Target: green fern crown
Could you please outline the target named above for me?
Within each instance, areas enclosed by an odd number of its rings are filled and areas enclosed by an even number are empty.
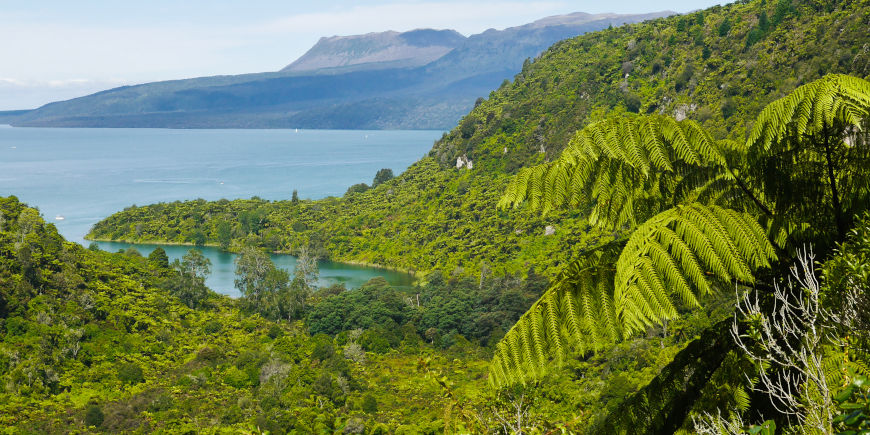
[[[768,267],[777,257],[774,242],[781,247],[821,240],[844,240],[851,216],[870,207],[870,82],[850,76],[830,75],[802,86],[789,95],[770,104],[761,112],[744,146],[730,141],[716,141],[693,120],[678,121],[662,116],[635,116],[610,119],[589,125],[576,133],[558,160],[522,170],[509,185],[498,205],[503,208],[524,203],[543,213],[563,207],[586,209],[591,224],[629,235],[617,241],[584,254],[564,269],[554,284],[499,342],[491,364],[490,384],[498,386],[536,378],[562,359],[569,345],[582,352],[598,350],[613,341],[678,316],[678,306],[698,307],[699,298],[731,283],[752,284],[756,269]]]

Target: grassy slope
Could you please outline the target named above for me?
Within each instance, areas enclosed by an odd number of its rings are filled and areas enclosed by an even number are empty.
[[[607,234],[590,233],[582,220],[557,214],[543,218],[519,212],[498,212],[494,205],[509,176],[521,167],[555,157],[575,130],[610,113],[630,110],[684,115],[698,120],[719,137],[741,138],[760,108],[799,85],[831,72],[844,72],[864,77],[870,74],[869,36],[866,30],[869,10],[867,1],[830,2],[814,7],[804,2],[762,2],[754,1],[588,34],[556,44],[462,120],[457,127],[436,143],[429,155],[395,179],[368,192],[295,204],[288,201],[270,202],[250,200],[172,203],[124,210],[97,224],[89,237],[114,240],[190,242],[199,230],[208,242],[217,242],[216,223],[221,220],[231,221],[235,249],[247,243],[291,253],[308,244],[338,260],[362,261],[418,271],[437,269],[476,273],[483,267],[518,271],[534,265],[552,275],[574,250],[606,240]],[[263,216],[259,228],[252,230],[239,222],[240,213],[259,209]],[[475,163],[472,169],[454,167],[458,157],[467,157]],[[547,224],[556,226],[556,235],[544,237]],[[762,13],[768,17],[766,31],[760,23]]]

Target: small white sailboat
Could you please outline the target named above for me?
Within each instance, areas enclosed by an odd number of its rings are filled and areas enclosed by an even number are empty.
[[[65,218],[63,215],[56,215],[55,218],[55,220],[61,221],[66,219]]]

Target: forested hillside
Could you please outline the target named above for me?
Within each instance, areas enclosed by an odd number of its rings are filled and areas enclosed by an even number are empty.
[[[97,223],[89,237],[102,240],[161,241],[223,245],[235,250],[251,245],[282,252],[296,252],[304,246],[337,260],[367,262],[421,272],[440,269],[449,273],[474,274],[491,271],[525,271],[531,266],[551,277],[574,253],[611,239],[614,234],[590,228],[575,209],[543,215],[497,211],[495,206],[511,175],[524,166],[555,159],[576,130],[607,115],[623,113],[659,113],[681,119],[694,119],[716,138],[742,138],[762,107],[800,85],[836,71],[865,78],[870,72],[870,36],[866,31],[869,10],[867,1],[793,2],[784,0],[739,3],[584,35],[556,44],[462,119],[458,126],[435,144],[430,154],[397,177],[370,189],[357,185],[343,197],[312,201],[195,201],[130,208]]]
[[[0,425],[5,433],[131,432],[198,433],[212,431],[250,433],[426,433],[499,431],[516,419],[539,428],[578,428],[617,406],[625,395],[642,387],[692,337],[728,313],[721,300],[672,324],[669,329],[626,342],[592,358],[571,362],[572,371],[552,375],[546,384],[530,389],[488,390],[486,368],[496,342],[548,285],[542,276],[493,275],[481,280],[430,274],[427,285],[399,291],[378,278],[351,292],[340,286],[305,290],[304,303],[287,316],[280,295],[300,291],[300,283],[273,269],[268,280],[246,279],[245,296],[236,300],[207,291],[202,283],[209,266],[193,253],[171,265],[159,250],[144,258],[134,250],[110,254],[64,241],[37,213],[13,198],[0,198]],[[278,293],[275,302],[263,293],[264,284]]]
[[[366,429],[394,430],[403,424],[409,433],[441,431],[445,427],[444,412],[451,402],[435,379],[460,385],[451,391],[459,401],[477,397],[483,390],[485,364],[482,349],[457,336],[421,338],[411,320],[424,316],[434,318],[461,315],[448,309],[439,316],[405,306],[400,293],[375,280],[357,293],[368,295],[369,306],[358,305],[355,319],[340,327],[308,327],[300,321],[277,321],[250,311],[242,302],[206,291],[201,281],[202,266],[192,262],[170,265],[164,256],[97,252],[63,240],[36,212],[13,198],[0,198],[0,426],[4,433],[68,433],[72,431],[197,433],[210,428],[257,434],[260,429],[282,434],[291,427],[304,432],[329,432],[340,428],[354,434]],[[424,302],[444,290],[432,286],[423,292]],[[387,318],[402,321],[403,328],[385,329]],[[332,312],[328,306],[315,305],[314,317]],[[329,296],[326,290],[312,301]],[[349,337],[349,329],[360,332]]]

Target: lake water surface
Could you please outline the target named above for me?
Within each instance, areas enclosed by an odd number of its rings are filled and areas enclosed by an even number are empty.
[[[31,206],[38,207],[47,221],[52,222],[69,241],[87,244],[83,238],[95,222],[127,206],[201,198],[208,200],[259,197],[270,200],[289,199],[295,188],[301,198],[317,199],[332,195],[341,196],[351,184],[370,182],[379,168],[390,168],[397,174],[424,155],[442,131],[249,130],[95,129],[0,128],[0,196],[14,195]],[[406,285],[411,280],[407,275],[373,268],[324,262],[320,264],[323,283],[345,282],[352,288],[374,276],[383,276],[396,285]],[[211,248],[202,248],[213,264],[213,273],[208,282],[215,291],[233,295],[233,255]],[[290,256],[274,256],[280,266],[292,269],[296,259]],[[171,259],[180,258],[188,247],[164,247]],[[113,251],[131,245],[99,243],[102,248]],[[146,255],[154,246],[136,245]]]

